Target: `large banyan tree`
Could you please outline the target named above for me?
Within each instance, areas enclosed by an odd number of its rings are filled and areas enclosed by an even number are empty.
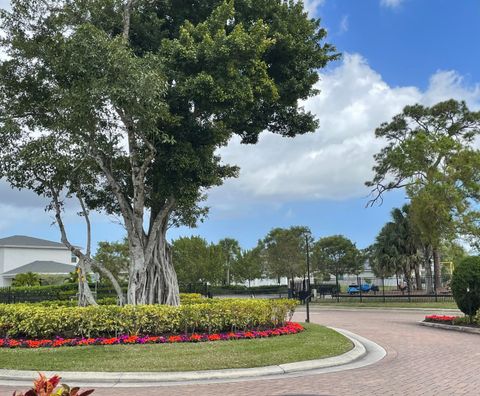
[[[2,174],[14,187],[30,189],[51,199],[58,224],[66,197],[78,197],[81,207],[80,214],[87,218],[91,209],[121,216],[129,240],[130,260],[127,302],[131,304],[157,303],[179,304],[178,285],[166,237],[168,226],[181,224],[192,225],[207,212],[200,204],[207,189],[237,175],[237,167],[221,163],[216,151],[234,135],[240,136],[243,143],[254,144],[263,130],[289,137],[316,130],[315,117],[301,108],[298,102],[315,94],[314,85],[318,79],[318,70],[337,57],[332,46],[324,42],[326,32],[317,20],[309,18],[301,2],[276,0],[26,0],[12,0],[10,9],[1,13],[3,59],[1,65],[0,121]],[[91,258],[71,245],[74,252],[88,262]],[[66,233],[62,231],[62,240],[67,241]]]

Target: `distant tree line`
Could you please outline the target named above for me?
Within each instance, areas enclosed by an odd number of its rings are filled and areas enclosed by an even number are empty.
[[[302,226],[293,226],[289,228],[274,228],[251,249],[242,249],[238,241],[231,238],[222,239],[217,244],[208,242],[199,236],[183,237],[172,241],[173,260],[180,282],[185,284],[208,283],[214,285],[226,285],[242,283],[246,283],[250,286],[253,280],[261,278],[267,278],[279,284],[281,278],[287,278],[289,283],[297,278],[305,278],[307,271],[307,242],[310,250],[311,273],[320,279],[328,278],[332,275],[337,277],[347,273],[359,273],[363,270],[365,257],[364,253],[357,248],[354,243],[344,236],[338,235],[322,238],[315,241],[309,228]]]

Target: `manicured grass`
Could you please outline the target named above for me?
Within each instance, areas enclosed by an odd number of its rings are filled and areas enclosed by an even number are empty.
[[[304,324],[306,331],[293,335],[288,335],[262,339],[192,343],[136,345],[126,345],[71,347],[31,349],[0,349],[0,368],[10,369],[61,371],[187,371],[215,369],[255,367],[322,358],[338,355],[352,349],[352,343],[342,335],[330,329],[315,324]]]
[[[384,302],[380,301],[367,301],[363,302],[355,301],[342,301],[338,302],[334,301],[322,300],[323,301],[311,303],[313,307],[327,306],[330,307],[342,307],[375,308],[417,308],[448,309],[457,309],[457,306],[455,302],[401,302],[388,301]]]

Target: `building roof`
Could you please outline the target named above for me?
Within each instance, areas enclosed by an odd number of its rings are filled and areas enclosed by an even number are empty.
[[[21,235],[16,235],[0,239],[0,247],[41,247],[60,248],[67,249],[63,243],[55,242],[37,238]]]
[[[14,276],[18,274],[32,272],[32,273],[47,274],[68,274],[76,269],[75,265],[61,263],[53,261],[35,261],[2,273],[4,274],[0,274],[5,277]]]

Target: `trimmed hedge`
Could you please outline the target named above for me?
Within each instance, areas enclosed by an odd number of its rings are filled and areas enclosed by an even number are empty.
[[[47,307],[36,304],[0,304],[0,336],[17,338],[88,337],[111,337],[123,334],[136,335],[158,335],[203,332],[209,333],[216,332],[270,328],[284,324],[291,316],[297,304],[296,301],[283,299],[266,300],[223,299],[225,300],[211,300],[207,303],[187,304],[176,307],[161,305],[126,306],[120,307],[111,305],[105,306],[75,307]]]
[[[43,301],[28,303],[47,307],[74,307],[78,306],[77,300],[47,300]],[[211,300],[205,298],[201,295],[196,293],[180,293],[180,300],[181,304],[186,304],[207,303]],[[96,299],[97,304],[102,305],[117,305],[117,297],[105,297]]]
[[[78,292],[78,284],[63,284],[61,285],[33,286],[34,287],[4,287],[0,288],[0,303],[19,303],[23,302],[28,303],[32,302],[53,301],[68,301],[74,299]],[[99,285],[97,288],[97,298],[107,298],[116,297],[116,292],[112,287],[105,285]],[[92,291],[95,287],[95,285],[90,285]],[[123,287],[124,291],[126,291],[126,287]]]
[[[469,315],[473,319],[480,307],[480,256],[471,256],[463,259],[455,268],[452,276],[451,287],[453,296],[458,307],[465,315]]]

